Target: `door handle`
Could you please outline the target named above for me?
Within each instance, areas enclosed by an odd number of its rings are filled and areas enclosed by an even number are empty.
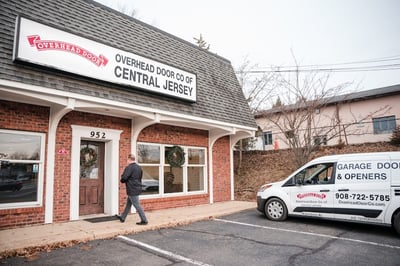
[[[327,189],[325,190],[320,190],[320,192],[329,192],[331,190]]]
[[[349,191],[349,189],[338,189],[339,192],[344,191]]]

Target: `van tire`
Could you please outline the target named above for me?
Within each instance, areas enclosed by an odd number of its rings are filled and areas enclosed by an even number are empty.
[[[399,211],[394,215],[393,219],[393,223],[392,225],[395,230],[399,235],[400,233],[400,211]]]
[[[282,221],[286,219],[287,217],[287,208],[284,202],[281,200],[277,198],[271,198],[266,202],[264,210],[265,215],[269,220],[276,221]]]

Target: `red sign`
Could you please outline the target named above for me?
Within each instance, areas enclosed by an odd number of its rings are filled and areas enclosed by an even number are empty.
[[[308,192],[310,193],[297,194],[297,198],[300,199],[307,197],[315,197],[320,199],[324,199],[326,198],[326,194],[323,193],[319,194],[321,193]]]
[[[64,155],[68,154],[68,152],[65,148],[61,148],[63,149],[58,150],[58,154],[60,154]]]
[[[38,51],[49,50],[57,50],[69,52],[83,57],[98,66],[98,67],[102,65],[107,66],[108,60],[105,56],[101,55],[97,56],[85,49],[76,45],[69,43],[60,41],[52,40],[41,40],[39,35],[32,35],[27,37],[29,43],[33,48],[35,45]]]

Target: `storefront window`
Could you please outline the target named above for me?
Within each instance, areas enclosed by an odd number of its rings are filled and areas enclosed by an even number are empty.
[[[143,174],[142,179],[142,194],[159,194],[159,178],[159,166],[148,166],[142,165]]]
[[[200,191],[204,190],[204,180],[205,160],[205,150],[203,149],[199,149],[189,148],[188,151],[188,191]]]
[[[183,192],[183,168],[179,168],[175,167],[165,166],[164,169],[164,193],[176,193]]]
[[[204,190],[204,175],[203,168],[201,167],[196,167],[190,166],[192,167],[188,167],[188,191],[199,191]]]
[[[42,162],[44,146],[44,134],[4,130],[0,130],[0,208],[8,208],[13,206],[30,205],[35,205],[41,203],[41,179],[43,168],[43,162]]]
[[[138,146],[138,162],[141,166],[143,170],[142,184],[143,188],[143,195],[156,194],[163,195],[174,193],[201,192],[205,192],[206,172],[206,167],[205,148],[193,148],[181,146],[171,146],[156,144],[146,144],[140,143]],[[172,158],[174,163],[170,164]]]
[[[159,175],[160,171],[159,172],[160,164],[160,145],[156,145],[138,144],[138,162],[141,166],[143,171],[142,182],[142,195],[156,194],[160,194],[160,179]]]
[[[138,162],[142,164],[159,164],[160,162],[160,146],[156,145],[151,145],[139,144],[138,147]]]

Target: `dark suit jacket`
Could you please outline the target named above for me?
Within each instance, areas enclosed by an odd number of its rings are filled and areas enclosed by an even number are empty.
[[[142,191],[142,170],[140,166],[134,162],[133,162],[126,167],[121,177],[120,181],[126,185],[127,195],[131,196],[135,196],[140,194]]]

